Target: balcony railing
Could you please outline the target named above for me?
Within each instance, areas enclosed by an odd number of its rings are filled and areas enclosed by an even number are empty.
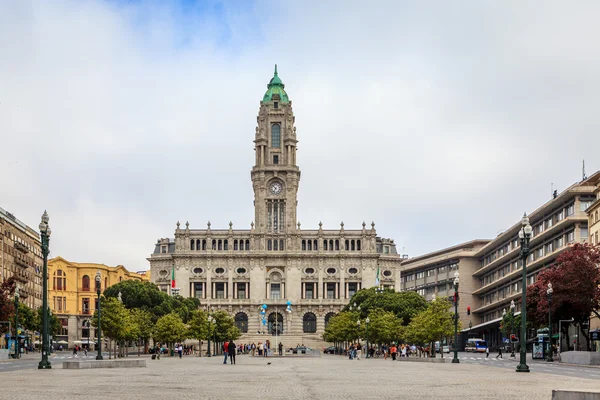
[[[14,247],[18,250],[25,254],[27,254],[29,251],[28,247],[24,244],[19,242],[14,242]]]
[[[29,266],[26,262],[26,261],[19,258],[16,258],[15,261],[16,264],[24,268],[27,268]]]

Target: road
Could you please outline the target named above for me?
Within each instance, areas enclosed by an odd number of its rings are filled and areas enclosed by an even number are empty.
[[[31,353],[23,356],[18,360],[8,360],[0,361],[0,372],[14,371],[32,369],[37,369],[42,355],[38,353]],[[72,359],[88,360],[95,359],[97,353],[88,353],[87,357],[82,354],[84,353],[79,353],[77,357],[73,356],[71,352],[65,352],[61,353],[57,353],[49,358],[53,368],[62,368],[61,364],[64,361]],[[103,353],[103,357],[108,358],[108,353]]]

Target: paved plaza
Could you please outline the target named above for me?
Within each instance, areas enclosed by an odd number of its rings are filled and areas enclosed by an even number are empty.
[[[0,399],[46,399],[69,399],[82,396],[88,399],[268,399],[393,399],[400,398],[421,400],[433,398],[454,399],[550,399],[552,389],[600,389],[599,380],[545,373],[516,374],[513,369],[499,368],[466,362],[459,364],[444,364],[386,361],[379,359],[350,361],[345,357],[330,355],[315,358],[288,357],[268,359],[238,355],[237,365],[223,365],[221,357],[207,358],[187,357],[179,358],[163,357],[160,361],[147,359],[148,368],[122,369],[63,370],[59,361],[55,360],[52,370],[41,371],[36,369],[2,372],[0,376],[3,382]]]

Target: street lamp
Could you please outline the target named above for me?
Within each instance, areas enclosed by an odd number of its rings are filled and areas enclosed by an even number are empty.
[[[49,348],[49,340],[48,325],[49,319],[48,310],[48,265],[47,265],[49,250],[49,242],[51,233],[51,229],[49,225],[49,216],[45,210],[41,218],[41,223],[39,224],[39,228],[41,236],[43,261],[43,274],[42,278],[43,284],[43,295],[42,330],[42,359],[38,365],[38,369],[51,369],[51,364],[48,358]]]
[[[521,312],[520,358],[520,362],[516,369],[516,372],[530,372],[530,370],[526,363],[526,343],[527,339],[526,322],[526,297],[527,277],[526,264],[530,249],[529,246],[530,239],[532,235],[532,228],[525,213],[521,221],[522,226],[518,234],[521,246],[521,251],[520,253],[522,261],[522,279]]]
[[[210,340],[211,334],[210,336],[210,331],[212,326],[213,318],[210,314],[207,319],[209,327],[208,342],[208,357],[212,357],[211,352],[210,346],[211,346]]]
[[[358,319],[356,323],[357,325],[357,336],[358,334],[357,340],[359,344],[360,342],[360,329],[361,323],[360,318],[359,321]]]
[[[514,311],[516,306],[514,300],[511,300],[510,308],[511,312],[511,334],[514,333],[514,325],[515,313]],[[512,357],[516,357],[515,354],[515,342],[511,343],[511,349],[512,351],[510,356]]]
[[[383,284],[380,284],[376,289],[376,293],[380,294],[384,292],[384,289]]]
[[[97,307],[98,315],[98,332],[97,353],[96,360],[103,360],[101,344],[101,301],[100,297],[101,293],[101,272],[97,271],[95,276],[97,296],[98,300],[98,309]],[[110,351],[109,354],[110,356]]]
[[[458,330],[457,332],[458,326],[458,297],[459,277],[459,273],[457,270],[454,275],[455,277],[453,283],[455,292],[454,297],[455,311],[454,320],[455,318],[454,325],[455,330],[454,335],[454,357],[451,363],[460,363],[458,356]],[[441,351],[443,354],[443,345]]]
[[[19,302],[19,289],[16,285],[14,294],[15,298],[15,311],[16,309],[15,320],[15,359],[19,358],[20,353],[19,352],[19,347],[18,326],[19,322],[18,320],[19,316],[18,312]]]
[[[552,333],[551,312],[551,304],[552,296],[553,292],[552,283],[549,282],[547,286],[548,309],[549,327],[549,341],[548,352],[549,354],[547,360],[549,362],[553,362],[553,353],[551,343],[552,345]]]
[[[366,325],[366,358],[369,358],[369,351],[370,347],[369,346],[369,341],[368,328],[370,321],[370,317],[369,319],[368,315],[365,321]]]

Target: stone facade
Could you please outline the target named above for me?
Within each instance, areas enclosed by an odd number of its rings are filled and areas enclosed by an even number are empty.
[[[254,192],[255,217],[248,229],[235,229],[230,221],[228,229],[213,229],[209,221],[204,229],[191,228],[189,222],[182,226],[177,222],[173,238],[159,239],[149,260],[153,281],[164,291],[170,291],[173,270],[180,295],[198,297],[204,306],[228,311],[236,320],[236,324],[246,335],[243,341],[260,332],[270,334],[277,332],[290,340],[319,341],[329,317],[338,313],[355,291],[375,285],[380,270],[380,284],[400,290],[400,258],[393,240],[378,237],[373,223],[368,226],[363,222],[360,229],[346,229],[343,221],[337,229],[324,229],[320,222],[317,229],[303,229],[297,217],[297,196],[301,173],[296,161],[296,147],[297,141],[294,113],[276,71],[260,106],[254,140],[255,163],[251,171],[251,180]],[[262,326],[259,310],[261,304],[267,304],[268,325]],[[284,313],[288,299],[292,304],[292,313]]]
[[[39,233],[21,221],[9,212],[0,208],[0,269],[3,281],[11,277],[15,278],[19,289],[20,301],[24,303],[31,308],[39,308],[42,303],[42,267],[43,263],[40,237]]]

